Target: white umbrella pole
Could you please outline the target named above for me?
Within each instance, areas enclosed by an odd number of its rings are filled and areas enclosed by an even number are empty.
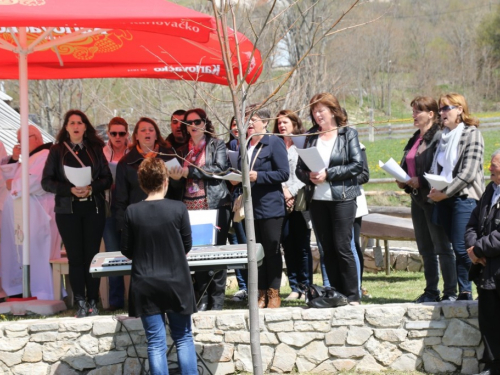
[[[31,297],[30,286],[30,234],[29,219],[30,215],[29,198],[29,131],[28,115],[29,113],[28,98],[28,89],[27,36],[25,27],[19,27],[19,41],[21,49],[19,55],[19,75],[20,97],[21,131],[22,183],[22,193],[23,243],[23,298]]]

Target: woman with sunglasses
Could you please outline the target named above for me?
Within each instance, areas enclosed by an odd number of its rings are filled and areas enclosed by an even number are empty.
[[[231,197],[225,181],[213,178],[213,173],[219,173],[228,170],[229,164],[225,144],[223,140],[216,138],[213,126],[206,113],[203,109],[197,108],[188,110],[185,114],[181,128],[188,143],[176,150],[183,160],[183,167],[171,170],[171,178],[182,181],[183,190],[182,199],[189,210],[201,210],[214,209],[218,210],[217,234],[216,245],[226,245],[231,213],[230,207]],[[200,311],[209,310],[219,310],[223,308],[227,274],[226,270],[216,273],[212,281],[208,272],[195,272],[195,289],[201,297],[198,307]]]
[[[438,111],[438,104],[435,99],[425,96],[417,96],[411,103],[413,111],[414,126],[418,129],[409,140],[404,150],[401,166],[411,178],[407,183],[396,182],[398,186],[411,196],[411,213],[418,249],[423,260],[426,285],[423,294],[415,299],[414,303],[437,302],[442,300],[454,301],[457,297],[457,279],[455,257],[451,244],[442,226],[433,223],[432,216],[434,205],[426,198],[430,191],[430,187],[424,177],[424,173],[428,173],[431,167],[434,155],[442,134]],[[443,279],[443,298],[440,297],[439,282],[440,269]]]
[[[165,161],[169,161],[175,157],[175,152],[172,148],[168,147],[162,137],[158,126],[152,118],[141,117],[135,126],[132,135],[132,140],[129,147],[129,151],[118,163],[116,171],[115,186],[115,213],[117,228],[118,232],[123,229],[124,218],[125,210],[129,205],[146,199],[147,195],[141,188],[138,181],[137,171],[142,161],[148,157],[159,158]],[[168,190],[168,198],[179,200],[179,190],[173,182]]]
[[[113,117],[110,121],[107,127],[108,141],[103,149],[104,154],[108,162],[113,175],[113,179],[115,179],[116,166],[120,159],[129,152],[128,141],[129,135],[128,128],[128,124],[122,117]],[[106,198],[111,209],[111,216],[106,218],[106,224],[103,236],[106,251],[111,252],[120,251],[120,232],[117,230],[115,212],[116,214],[115,185],[113,180],[112,188],[106,191]],[[109,278],[109,306],[106,310],[111,311],[115,311],[124,307],[124,297],[125,289],[123,276],[114,276]]]
[[[478,129],[479,121],[471,116],[466,100],[462,95],[455,93],[440,96],[439,103],[439,112],[444,129],[432,163],[431,173],[445,177],[450,184],[442,191],[432,188],[427,196],[436,203],[435,212],[438,224],[442,225],[453,247],[455,253],[459,293],[457,300],[472,300],[472,286],[468,278],[468,272],[472,263],[466,250],[464,237],[467,224],[472,213],[485,189],[483,165],[484,151],[484,140]]]
[[[77,308],[76,318],[98,315],[97,307],[100,279],[92,277],[89,272],[90,264],[93,258],[99,251],[105,224],[105,199],[104,192],[112,186],[112,175],[103,152],[104,143],[84,113],[78,110],[70,110],[65,114],[63,125],[56,138],[56,144],[51,148],[43,171],[42,186],[44,190],[55,194],[55,203],[56,223],[66,249],[69,263],[69,276]],[[91,183],[87,186],[74,186],[68,179],[65,172],[65,166],[74,168],[91,167]]]

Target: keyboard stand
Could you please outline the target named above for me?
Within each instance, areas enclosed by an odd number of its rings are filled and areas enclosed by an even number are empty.
[[[199,362],[203,365],[210,375],[214,375],[213,374],[204,360],[200,354],[195,350],[196,356]],[[173,364],[177,364],[178,367],[178,361],[172,360],[168,360],[168,357],[172,351],[175,345],[174,341],[168,350],[166,355],[167,357],[167,365],[168,367],[171,363]],[[169,333],[172,338],[170,327],[169,326],[168,317],[165,313],[165,326]],[[178,369],[172,369],[172,371],[169,367],[169,374],[171,375],[180,374],[179,367],[176,368]],[[199,374],[203,374],[203,371],[200,371],[200,365],[197,365]]]

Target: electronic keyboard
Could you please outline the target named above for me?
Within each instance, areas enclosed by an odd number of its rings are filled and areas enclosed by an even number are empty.
[[[247,244],[237,244],[235,245],[207,246],[201,247],[193,247],[187,255],[188,266],[192,272],[197,271],[215,271],[229,269],[244,269],[248,267]],[[130,275],[133,261],[124,256],[119,252],[100,252],[95,255],[91,263],[89,272],[94,278],[111,276]],[[256,251],[257,263],[260,266],[264,257],[264,252],[261,244],[256,244]]]

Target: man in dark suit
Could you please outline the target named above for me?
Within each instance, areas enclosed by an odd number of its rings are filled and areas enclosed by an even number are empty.
[[[478,204],[472,213],[466,230],[465,239],[468,254],[473,264],[469,273],[469,278],[476,282],[479,296],[478,302],[479,318],[479,324],[484,344],[484,353],[481,362],[486,363],[482,375],[500,375],[500,321],[498,317],[500,313],[500,180],[500,148],[493,153],[490,166],[491,182],[487,187]]]

